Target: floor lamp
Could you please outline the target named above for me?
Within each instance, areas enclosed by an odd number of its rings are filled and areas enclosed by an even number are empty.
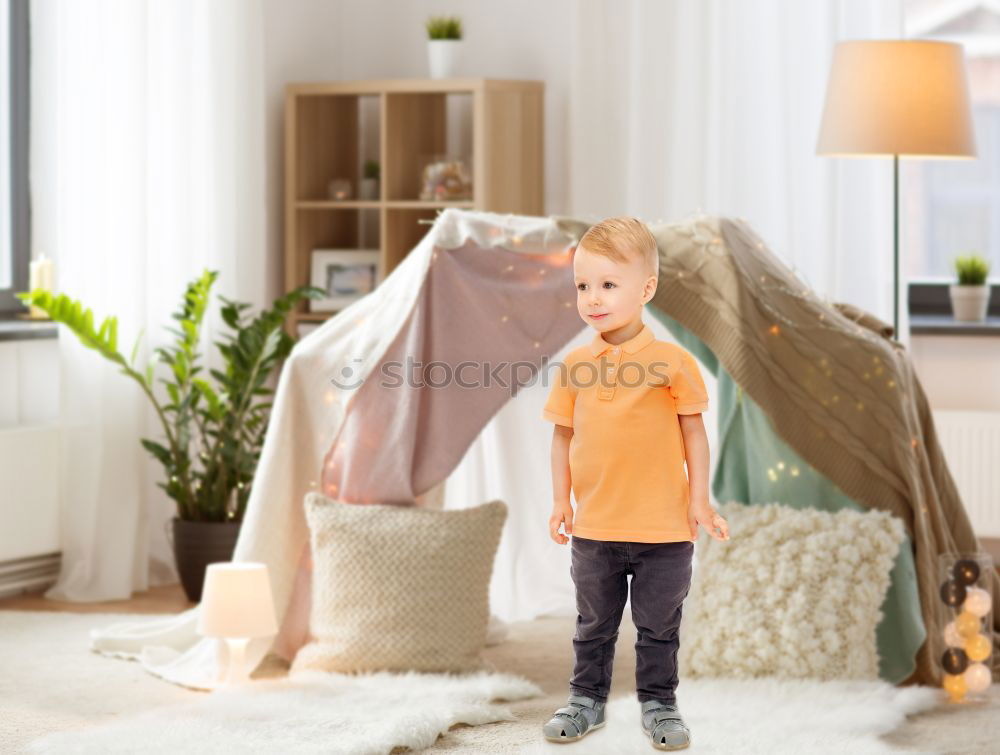
[[[955,43],[923,40],[852,40],[838,43],[835,48],[817,146],[817,155],[841,157],[888,156],[893,157],[893,336],[899,341],[899,157],[946,158],[972,158],[976,156],[968,87],[962,46]]]

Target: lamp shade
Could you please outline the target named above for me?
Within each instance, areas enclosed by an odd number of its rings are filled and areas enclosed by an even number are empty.
[[[976,157],[968,84],[962,47],[956,43],[922,40],[853,40],[838,43],[835,48],[817,147],[817,154],[836,156],[885,155]]]
[[[268,572],[266,564],[252,562],[238,563],[222,562],[208,565],[197,624],[197,633],[207,636],[230,638],[246,638],[266,636],[276,634],[278,630]]]

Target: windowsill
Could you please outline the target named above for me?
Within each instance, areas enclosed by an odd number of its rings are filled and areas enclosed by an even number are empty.
[[[993,336],[1000,335],[1000,285],[993,284],[991,288],[986,320],[982,322],[965,322],[954,320],[949,293],[949,285],[947,281],[933,280],[909,281],[907,299],[909,308],[910,328],[910,335],[939,335],[950,336],[954,335]]]
[[[1000,336],[1000,315],[988,315],[984,322],[964,322],[955,320],[951,314],[910,314],[910,335],[948,335]]]
[[[58,337],[58,324],[50,320],[30,320],[18,318],[12,313],[0,313],[0,342],[7,341],[39,339],[53,339]]]

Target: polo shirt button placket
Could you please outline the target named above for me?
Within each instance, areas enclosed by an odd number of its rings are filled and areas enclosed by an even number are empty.
[[[608,400],[612,400],[617,380],[617,374],[620,361],[620,347],[611,348],[609,352],[617,356],[611,366],[607,368],[605,377],[609,387],[600,387],[598,395],[599,399]]]

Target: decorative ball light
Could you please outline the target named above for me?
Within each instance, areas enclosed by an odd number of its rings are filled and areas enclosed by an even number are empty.
[[[962,605],[966,598],[967,590],[965,585],[955,580],[951,579],[942,584],[940,590],[941,599],[947,606],[956,607]]]
[[[991,672],[989,668],[982,663],[973,663],[968,666],[962,675],[965,681],[967,691],[973,693],[980,693],[986,690],[991,684]]]
[[[966,598],[963,607],[964,610],[980,618],[987,616],[991,610],[992,604],[992,600],[990,594],[987,590],[977,587],[973,587],[968,589]]]
[[[964,648],[965,653],[970,660],[974,662],[980,662],[988,658],[991,652],[991,645],[989,639],[983,634],[977,634],[965,641]]]
[[[978,579],[981,572],[978,562],[973,559],[959,559],[953,566],[952,573],[955,579],[961,583],[967,585],[974,584]]]
[[[954,647],[964,647],[966,640],[958,632],[954,620],[947,623],[943,632],[943,638],[947,646]]]
[[[942,656],[941,660],[942,666],[949,674],[957,675],[963,673],[969,665],[969,660],[965,651],[960,648],[949,648]]]
[[[990,554],[983,552],[968,553],[943,553],[938,556],[938,596],[937,611],[939,631],[932,635],[940,644],[936,652],[942,671],[942,687],[949,700],[955,703],[980,702],[986,700],[986,693],[992,682],[991,661],[993,646],[992,598],[987,580],[994,568]]]
[[[944,674],[943,687],[953,702],[957,702],[962,700],[965,696],[967,692],[967,683],[964,675],[958,675]]]
[[[969,612],[964,610],[956,617],[955,622],[958,633],[964,638],[968,639],[974,636],[979,632],[980,626],[980,618]]]

